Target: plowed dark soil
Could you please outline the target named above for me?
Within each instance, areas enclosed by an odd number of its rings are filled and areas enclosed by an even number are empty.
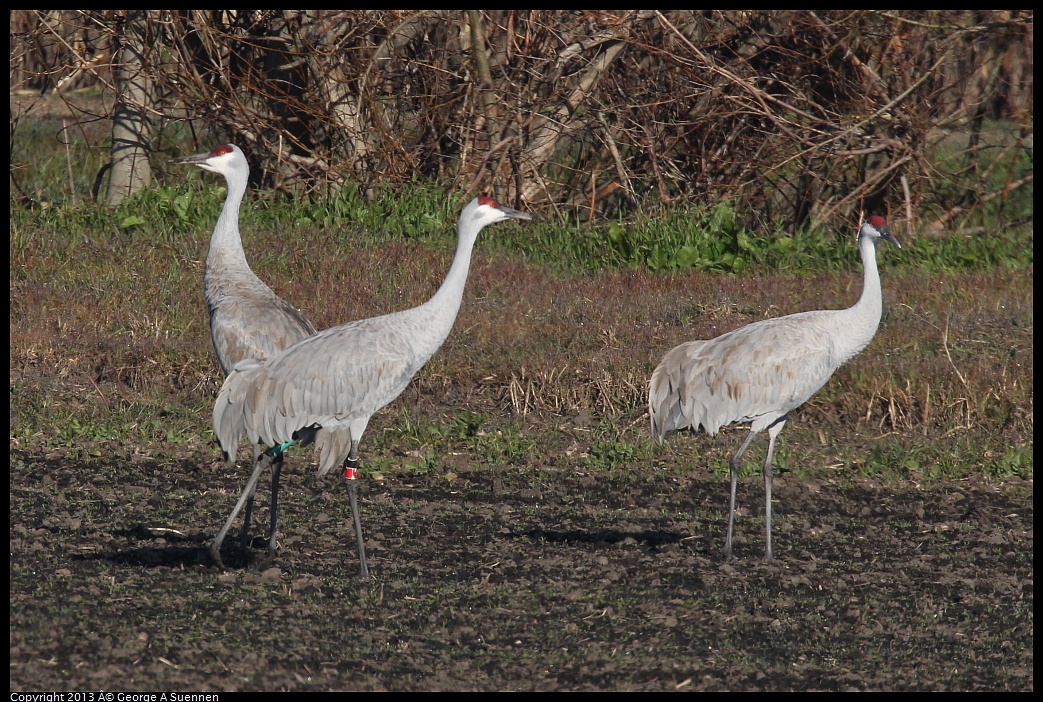
[[[362,516],[373,578],[362,582],[343,478],[314,478],[304,458],[290,458],[284,471],[278,553],[270,559],[260,537],[242,554],[234,531],[225,543],[226,572],[209,564],[205,550],[238,496],[244,476],[201,458],[165,464],[134,458],[73,462],[11,451],[11,689],[16,690],[675,690],[1031,690],[1033,686],[1033,506],[1031,482],[994,487],[961,483],[880,487],[867,482],[814,483],[783,477],[776,480],[775,562],[763,565],[763,494],[759,479],[742,481],[735,559],[721,556],[727,499],[725,482],[649,470],[612,474],[463,467],[448,478],[445,473],[386,475],[361,481]],[[258,490],[257,534],[267,516],[267,478]]]

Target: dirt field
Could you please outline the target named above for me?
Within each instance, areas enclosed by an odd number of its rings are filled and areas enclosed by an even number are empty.
[[[245,555],[238,550],[237,525],[225,543],[226,572],[211,565],[205,551],[232,508],[248,474],[244,445],[237,470],[220,465],[208,421],[221,376],[210,347],[199,289],[202,261],[142,272],[143,291],[127,282],[122,254],[84,239],[33,254],[11,277],[10,688],[19,691],[399,690],[1029,690],[1033,689],[1032,273],[888,274],[887,313],[876,340],[793,418],[779,438],[774,503],[775,563],[763,565],[763,488],[757,472],[767,441],[755,442],[740,486],[735,559],[721,556],[727,514],[726,460],[745,437],[741,428],[716,436],[672,436],[662,448],[650,439],[642,389],[662,352],[682,340],[708,337],[764,316],[851,303],[861,284],[855,273],[790,276],[653,275],[638,271],[558,278],[502,257],[477,258],[459,319],[449,340],[397,402],[375,416],[362,442],[361,513],[373,579],[359,580],[356,543],[343,477],[315,478],[315,451],[291,448],[283,473],[277,554],[270,559],[259,536]],[[337,241],[328,232],[302,250],[272,234],[251,248],[309,266],[280,280],[280,293],[305,301],[318,327],[407,306],[431,295],[433,275],[447,268],[445,251],[398,245],[357,251],[346,266],[331,266],[316,254]],[[261,535],[267,516],[268,477],[262,479],[253,532]]]
[[[760,480],[742,481],[735,560],[722,557],[727,484],[651,468],[598,476],[550,467],[530,472],[482,467],[465,459],[450,473],[384,475],[361,483],[362,514],[373,579],[361,582],[344,481],[333,475],[318,480],[300,459],[290,458],[283,473],[279,550],[272,561],[258,536],[248,554],[239,554],[235,533],[225,542],[226,572],[209,564],[205,548],[233,504],[243,477],[202,459],[160,463],[136,457],[77,464],[13,451],[11,457],[11,690],[20,690],[675,690],[1030,690],[1033,686],[1033,506],[1031,482],[996,488],[965,483],[878,487],[868,482],[819,483],[782,477],[776,480],[775,563],[762,565],[763,513]],[[255,534],[267,516],[267,498],[260,498]]]

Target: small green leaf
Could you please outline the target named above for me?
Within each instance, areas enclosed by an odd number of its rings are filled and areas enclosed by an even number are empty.
[[[187,220],[188,214],[192,201],[192,195],[190,191],[186,193],[173,198],[173,208],[179,220],[183,221]]]
[[[677,251],[676,258],[676,262],[678,266],[683,268],[692,266],[699,261],[699,252],[697,248],[693,246],[686,246]]]

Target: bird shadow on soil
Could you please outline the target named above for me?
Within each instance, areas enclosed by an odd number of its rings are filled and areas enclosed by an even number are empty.
[[[153,546],[133,548],[119,551],[110,551],[91,554],[76,554],[71,556],[72,561],[106,561],[129,566],[174,568],[212,564],[206,545],[210,540],[203,534],[186,535],[174,533],[157,534],[141,523],[126,529],[117,529],[110,532],[114,536],[139,541],[151,541],[161,539],[168,543]],[[244,558],[244,564],[250,559]],[[184,545],[170,545],[171,543]]]
[[[657,530],[634,531],[600,530],[593,532],[578,530],[559,531],[555,530],[545,530],[537,528],[521,533],[509,533],[504,536],[509,539],[524,538],[560,544],[571,544],[576,543],[600,545],[612,545],[630,540],[649,547],[654,551],[662,546],[680,542],[686,537],[680,533]]]
[[[206,545],[211,541],[202,533],[189,535],[177,534],[158,535],[141,523],[132,527],[111,532],[113,536],[140,541],[165,540],[165,544],[89,554],[77,554],[70,558],[75,561],[106,561],[128,566],[173,568],[213,565]],[[577,530],[546,530],[537,528],[526,531],[506,533],[500,537],[506,540],[525,539],[563,545],[584,544],[598,546],[609,546],[629,542],[646,546],[654,553],[664,546],[681,542],[687,537],[679,532],[656,530],[629,531],[605,529],[595,531]],[[245,553],[238,548],[223,550],[222,556],[226,569],[235,570],[250,567],[260,556],[252,551],[257,545],[256,541]]]

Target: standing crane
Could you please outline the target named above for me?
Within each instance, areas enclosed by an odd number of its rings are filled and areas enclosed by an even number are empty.
[[[214,430],[227,460],[245,433],[253,445],[267,447],[259,458],[241,497],[209,549],[215,563],[221,564],[220,550],[223,539],[268,462],[279,460],[283,450],[292,442],[315,443],[320,452],[318,475],[323,476],[339,463],[344,465],[359,552],[361,577],[369,578],[357,498],[358,443],[373,414],[399,397],[417,371],[432,357],[448,336],[460,308],[474,244],[481,229],[490,224],[506,220],[531,220],[533,216],[500,204],[491,197],[479,197],[465,206],[458,220],[458,247],[445,280],[433,297],[420,306],[331,328],[302,340],[265,361],[250,359],[240,362],[226,380],[218,396],[213,415]]]
[[[253,273],[246,260],[238,225],[240,206],[246,190],[250,171],[248,163],[240,147],[226,143],[208,152],[172,160],[172,163],[196,165],[205,170],[223,175],[227,185],[226,200],[211,237],[204,275],[204,293],[213,345],[223,373],[226,377],[240,361],[250,358],[262,360],[315,333],[315,328],[298,310],[281,298]],[[281,462],[273,467],[269,549],[274,549],[274,530]],[[248,498],[240,542],[245,550],[248,541],[254,494],[252,490]],[[234,447],[231,452],[234,461]]]
[[[768,430],[769,444],[763,468],[766,518],[766,543],[764,561],[772,561],[771,520],[772,463],[775,439],[785,425],[789,412],[803,404],[826,383],[836,370],[866,347],[877,332],[882,310],[882,295],[876,260],[876,245],[882,238],[901,248],[881,216],[867,218],[859,231],[858,244],[864,268],[864,288],[858,303],[848,309],[809,311],[751,323],[707,341],[697,340],[681,344],[668,352],[651,376],[649,388],[649,410],[653,435],[662,443],[667,432],[688,428],[695,432],[700,426],[713,437],[723,425],[751,422],[749,434],[729,462],[731,483],[728,524],[724,553],[731,557],[737,483],[741,460],[757,433]]]

